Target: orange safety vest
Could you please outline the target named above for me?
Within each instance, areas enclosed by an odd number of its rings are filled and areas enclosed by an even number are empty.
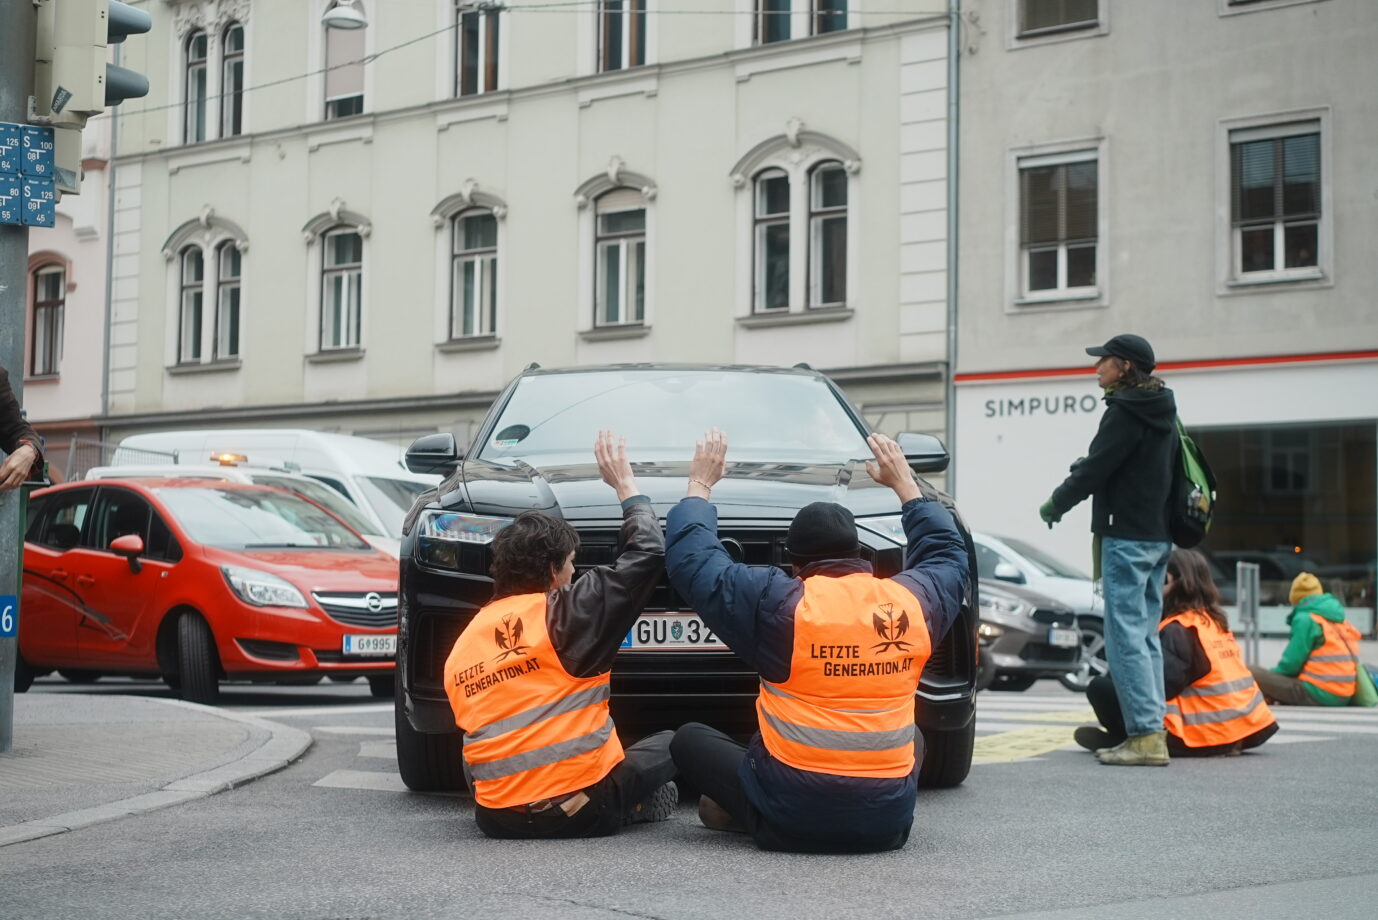
[[[1312,651],[1298,676],[1300,680],[1307,682],[1338,697],[1352,697],[1356,690],[1357,670],[1356,658],[1351,650],[1361,636],[1358,630],[1348,622],[1335,623],[1316,613],[1310,613],[1311,618],[1323,629],[1324,643]]]
[[[609,711],[610,673],[587,678],[574,678],[561,665],[546,628],[547,601],[544,593],[504,597],[482,608],[459,637],[445,664],[444,681],[457,724],[465,733],[463,754],[473,778],[476,803],[493,809],[528,804],[583,789],[603,779],[624,757]]]
[[[1205,747],[1228,744],[1241,740],[1272,724],[1274,720],[1231,632],[1224,630],[1204,611],[1192,610],[1174,615],[1160,622],[1159,631],[1171,622],[1187,627],[1194,627],[1211,666],[1210,671],[1175,698],[1167,701],[1166,729],[1189,747]]]
[[[763,742],[772,755],[788,765],[806,771],[860,777],[906,777],[914,768],[914,695],[932,646],[920,604],[914,594],[892,580],[859,573],[840,577],[815,576],[804,580],[804,594],[794,614],[794,638],[789,679],[778,684],[762,680],[757,708]]]

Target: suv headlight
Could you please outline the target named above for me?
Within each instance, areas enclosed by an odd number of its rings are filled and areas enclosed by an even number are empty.
[[[491,543],[498,532],[512,523],[514,518],[486,516],[470,513],[439,510],[429,510],[422,513],[416,526],[418,539],[417,561],[444,568],[460,570],[460,549],[462,545],[483,546]]]
[[[905,546],[907,541],[902,522],[903,514],[894,514],[885,516],[861,518],[856,520],[857,526],[891,540],[901,546]]]
[[[227,565],[222,567],[223,574],[235,594],[246,603],[256,606],[267,606],[307,608],[307,603],[301,592],[289,582],[271,573],[239,566]]]

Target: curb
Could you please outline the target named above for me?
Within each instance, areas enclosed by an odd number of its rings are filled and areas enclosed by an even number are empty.
[[[214,707],[178,700],[150,699],[149,701],[174,706],[236,722],[266,731],[269,739],[254,750],[232,762],[168,783],[156,791],[126,798],[115,802],[12,825],[0,827],[0,847],[47,837],[135,815],[141,815],[210,796],[248,783],[260,777],[282,769],[301,756],[313,744],[309,732],[257,717],[234,713]]]

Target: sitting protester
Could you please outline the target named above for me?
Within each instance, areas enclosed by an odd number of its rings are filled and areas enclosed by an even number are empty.
[[[1346,621],[1344,607],[1332,594],[1322,592],[1322,585],[1314,574],[1302,572],[1294,579],[1288,598],[1294,609],[1289,615],[1290,639],[1277,665],[1270,670],[1256,666],[1251,670],[1268,701],[1289,705],[1348,706],[1355,693],[1358,664],[1357,646],[1362,634]]]
[[[1173,549],[1167,565],[1164,588],[1164,616],[1159,626],[1163,658],[1163,678],[1167,707],[1165,722],[1168,750],[1172,756],[1211,756],[1235,754],[1262,744],[1279,729],[1243,659],[1243,655],[1228,626],[1217,587],[1213,584],[1205,558],[1195,550]],[[1125,728],[1112,676],[1094,678],[1086,694],[1103,728],[1083,726],[1073,734],[1078,744],[1094,752],[1103,763],[1118,763],[1110,750],[1126,736]],[[1170,760],[1166,756],[1144,765],[1166,765]]]
[[[495,838],[569,838],[614,834],[622,824],[668,819],[677,801],[667,730],[622,749],[609,712],[610,670],[620,645],[641,612],[663,569],[664,537],[647,497],[638,493],[623,441],[601,431],[594,452],[604,481],[615,488],[624,512],[619,542],[624,548],[614,564],[592,569],[572,584],[578,535],[566,521],[534,511],[522,513],[492,540],[494,596],[460,635],[444,667],[445,685],[458,726],[465,732],[463,755],[474,793],[476,822],[483,833]]]

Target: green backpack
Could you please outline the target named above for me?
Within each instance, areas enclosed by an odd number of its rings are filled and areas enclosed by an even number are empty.
[[[1179,438],[1179,449],[1174,463],[1168,513],[1169,530],[1173,543],[1182,548],[1193,548],[1203,540],[1211,525],[1217,497],[1215,477],[1203,453],[1188,433],[1179,416],[1175,421]]]

